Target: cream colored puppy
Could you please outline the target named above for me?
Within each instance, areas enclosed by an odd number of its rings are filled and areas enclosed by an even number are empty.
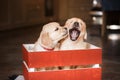
[[[61,44],[60,50],[72,50],[75,49],[73,50],[80,49],[85,49],[89,47],[87,43],[83,41],[87,38],[86,25],[81,19],[77,18],[70,18],[72,19],[68,19],[66,22],[65,26],[68,30],[68,36]]]
[[[86,49],[90,48],[90,44],[84,41],[85,40],[87,39],[86,25],[84,21],[78,18],[70,18],[72,19],[68,19],[66,22],[65,27],[66,27],[68,31],[68,35],[66,39],[61,43],[60,50],[75,50]],[[95,64],[95,65],[79,66],[67,66],[62,69],[70,69],[79,68],[77,69],[81,68],[83,68],[87,67],[85,68],[92,67],[99,67],[99,64]]]
[[[67,36],[67,29],[63,27],[62,27],[56,22],[52,22],[50,23],[49,23],[43,26],[43,28],[40,34],[40,36],[35,44],[34,49],[33,47],[33,51],[44,51],[55,50],[59,50],[58,44],[59,46],[58,41],[59,41]],[[49,68],[42,68],[34,69],[35,71],[39,71],[54,70],[58,70],[58,67],[53,67]]]
[[[63,27],[62,27],[56,22],[53,22],[49,23],[43,26],[43,28],[40,34],[40,36],[35,44],[34,49],[33,47],[33,51],[41,51],[54,50],[58,47],[55,47],[58,45],[58,41],[59,41],[67,36],[67,29]]]

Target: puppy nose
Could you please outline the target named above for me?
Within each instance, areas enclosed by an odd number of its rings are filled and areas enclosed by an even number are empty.
[[[67,30],[67,28],[63,28],[66,30]]]
[[[78,22],[74,22],[74,26],[77,27],[79,26],[79,23]]]

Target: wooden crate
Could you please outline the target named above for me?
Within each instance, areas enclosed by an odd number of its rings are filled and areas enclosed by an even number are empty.
[[[92,45],[90,46],[94,46],[93,47],[89,49],[76,50],[72,50],[56,51],[47,51],[35,52],[31,51],[31,47],[32,48],[34,44],[23,44],[22,49],[23,47],[23,74],[25,78],[25,80],[101,80],[101,67],[92,68],[85,68],[75,69],[65,70],[43,71],[35,71],[37,72],[30,71],[30,69],[35,68],[45,67],[62,66],[80,65],[102,64],[102,49],[98,47]]]

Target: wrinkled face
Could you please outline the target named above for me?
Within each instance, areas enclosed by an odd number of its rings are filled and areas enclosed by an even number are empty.
[[[58,41],[67,36],[67,29],[62,27],[57,23],[55,22],[50,23],[46,24],[43,28],[43,32],[49,33],[48,34],[49,38],[54,41]]]
[[[77,18],[70,18],[72,19],[68,19],[66,22],[65,28],[66,26],[68,30],[68,32],[69,38],[73,41],[75,41],[79,39],[84,39],[84,38],[86,34],[86,25],[85,24],[81,19]]]

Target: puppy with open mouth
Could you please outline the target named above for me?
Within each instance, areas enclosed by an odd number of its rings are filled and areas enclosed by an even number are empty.
[[[60,50],[70,50],[83,49],[87,49],[89,47],[87,43],[83,41],[87,38],[86,25],[81,19],[77,18],[70,18],[72,19],[68,19],[66,22],[65,27],[66,27],[68,31],[68,35],[66,39],[61,43]]]
[[[76,50],[85,49],[89,49],[90,48],[90,44],[84,41],[87,39],[86,25],[83,20],[82,20],[78,18],[70,18],[72,19],[68,19],[66,22],[65,27],[66,27],[68,31],[68,35],[61,44],[60,49],[61,50]],[[76,65],[72,66],[73,65],[70,66],[66,66],[62,68],[66,70],[69,69],[75,69],[92,67],[96,66],[96,64],[94,65],[88,65],[84,66],[82,65],[78,65],[74,66]]]

